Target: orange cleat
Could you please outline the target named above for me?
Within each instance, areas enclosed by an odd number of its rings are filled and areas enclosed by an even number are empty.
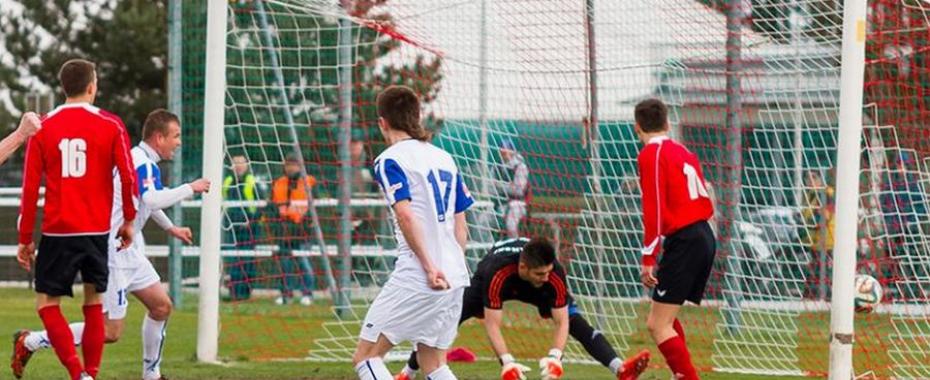
[[[636,380],[647,369],[651,354],[649,351],[644,349],[624,362],[622,368],[617,374],[617,380]]]
[[[25,330],[20,330],[13,335],[13,350],[10,367],[11,367],[13,374],[16,379],[20,379],[24,373],[25,367],[33,353],[26,348],[25,343],[25,338],[29,335],[29,331]]]
[[[394,380],[413,380],[412,378],[408,376],[406,372],[402,371],[401,372],[394,376]]]

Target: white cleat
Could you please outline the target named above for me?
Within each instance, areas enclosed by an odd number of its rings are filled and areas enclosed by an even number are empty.
[[[307,296],[302,296],[299,301],[301,305],[305,306],[309,306],[313,304],[313,300],[311,297]]]
[[[285,298],[280,296],[275,299],[275,304],[278,305],[284,305],[285,303]]]
[[[95,379],[85,372],[82,372],[79,378],[81,380],[93,380]]]

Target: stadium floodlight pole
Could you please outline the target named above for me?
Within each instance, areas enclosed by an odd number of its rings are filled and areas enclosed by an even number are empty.
[[[222,183],[225,112],[226,62],[227,0],[208,0],[207,7],[206,68],[212,68],[205,71],[204,98],[204,117],[203,176],[216,186]],[[222,200],[221,191],[204,192],[201,213],[200,292],[198,318],[197,347],[197,359],[203,362],[216,362],[218,353],[219,323],[220,247]]]
[[[587,116],[590,128],[590,148],[592,171],[591,180],[591,190],[594,194],[594,223],[596,240],[595,257],[596,268],[595,273],[595,293],[598,301],[594,303],[597,320],[597,326],[602,327],[607,325],[602,302],[607,295],[604,270],[605,265],[604,258],[604,250],[599,248],[605,247],[602,228],[605,224],[602,219],[603,213],[610,209],[602,206],[605,200],[605,195],[602,190],[601,185],[600,167],[601,163],[599,152],[598,109],[597,58],[595,28],[595,0],[585,0],[585,9],[584,20],[586,27],[586,47],[588,90],[589,88],[588,100],[589,112]]]
[[[182,0],[168,0],[168,22],[169,26],[168,47],[168,106],[170,111],[183,119],[182,88]],[[169,239],[169,291],[175,308],[181,308],[183,303],[182,284],[183,256],[183,245],[179,239]],[[181,183],[183,179],[183,158],[182,149],[179,145],[175,153],[172,162],[171,180],[175,183]],[[183,225],[183,210],[179,202],[172,207],[172,217],[174,225]]]
[[[832,289],[829,379],[834,380],[848,380],[853,376],[852,355],[854,339],[854,287],[859,201],[859,173],[860,169],[866,28],[866,0],[844,0],[841,59],[839,124],[837,148],[836,204],[840,206],[836,208],[833,276]]]
[[[726,21],[727,36],[726,41],[726,96],[727,100],[725,134],[726,162],[722,180],[728,186],[721,186],[720,193],[722,198],[720,202],[722,225],[720,237],[722,247],[727,254],[727,287],[730,291],[724,293],[727,305],[722,311],[728,331],[733,334],[739,333],[741,325],[742,280],[742,267],[746,258],[742,257],[742,250],[736,235],[739,231],[737,223],[740,214],[742,167],[742,110],[741,85],[742,63],[741,51],[742,45],[742,31],[744,12],[742,5],[743,0],[729,0],[727,4]]]
[[[292,150],[298,160],[300,167],[301,178],[308,178],[306,165],[298,137],[287,92],[283,73],[271,33],[263,0],[256,0],[255,4],[258,15],[259,25],[263,36],[265,48],[263,50],[267,52],[278,90],[278,95],[284,105],[284,110],[283,114],[292,143]],[[302,181],[308,200],[308,208],[313,226],[313,230],[321,256],[321,261],[333,302],[339,302],[340,292],[331,268],[330,257],[321,228],[313,194],[311,186],[306,181]],[[307,256],[299,256],[298,261],[303,271],[312,271]]]
[[[353,84],[352,29],[353,23],[346,16],[339,20],[338,51],[339,85],[340,128],[339,139],[339,154],[341,166],[341,174],[339,206],[340,210],[340,228],[338,236],[338,252],[341,259],[340,272],[340,297],[333,300],[338,316],[349,315],[349,295],[350,275],[352,268],[351,250],[352,226],[352,216],[351,205],[353,173],[350,151],[350,147],[352,136],[352,108]],[[350,14],[352,2],[347,0],[342,0],[342,6],[346,12]]]

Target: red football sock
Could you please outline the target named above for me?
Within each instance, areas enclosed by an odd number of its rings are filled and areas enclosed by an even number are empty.
[[[69,373],[71,379],[78,379],[83,369],[80,359],[77,355],[74,345],[74,339],[71,330],[58,305],[45,306],[37,311],[47,332],[51,344],[61,363],[65,366]]]
[[[94,305],[84,305],[83,310],[85,321],[85,325],[82,337],[82,350],[87,373],[96,379],[98,373],[104,349],[105,339],[105,327],[104,316],[101,303]]]
[[[677,379],[690,380],[695,380],[699,379],[696,371],[691,361],[690,354],[684,342],[684,340],[677,336],[664,340],[658,347],[665,358],[668,365]]]
[[[686,340],[684,331],[683,327],[678,319],[676,318],[673,323],[673,327],[676,332],[680,338],[681,338],[683,343],[686,343]]]

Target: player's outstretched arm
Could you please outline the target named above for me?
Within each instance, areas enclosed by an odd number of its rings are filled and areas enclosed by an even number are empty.
[[[531,369],[515,361],[515,358],[509,352],[501,330],[502,314],[502,310],[485,308],[484,311],[484,324],[486,333],[496,354],[498,357],[502,366],[501,375],[501,380],[526,380],[525,374]]]
[[[501,331],[502,319],[502,309],[496,309],[484,308],[484,325],[487,336],[495,353],[499,358],[510,353]]]
[[[32,136],[41,129],[41,122],[38,116],[32,112],[26,112],[21,119],[19,126],[16,130],[1,141],[0,142],[0,164],[4,163],[12,154]]]
[[[440,290],[450,288],[442,271],[438,268],[434,266],[425,248],[423,230],[412,209],[409,200],[402,200],[394,203],[393,208],[398,225],[408,245],[415,254],[427,275],[428,286],[435,290]]]
[[[208,180],[201,178],[190,183],[179,186],[175,188],[168,189],[162,188],[151,188],[146,190],[142,197],[143,203],[150,209],[155,210],[159,210],[171,207],[195,194],[208,192],[211,184]]]
[[[555,328],[553,334],[553,343],[551,348],[563,351],[569,335],[569,321],[568,306],[559,308],[552,309],[552,320]]]
[[[552,310],[552,320],[555,328],[553,332],[553,342],[552,347],[546,356],[539,360],[540,373],[543,380],[561,379],[563,372],[562,363],[561,361],[569,333],[569,323],[568,306]]]

